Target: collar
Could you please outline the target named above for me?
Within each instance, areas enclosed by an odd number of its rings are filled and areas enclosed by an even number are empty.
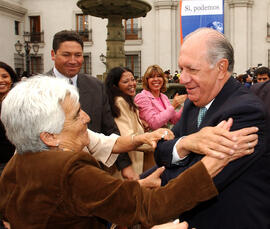
[[[215,98],[212,100],[206,105],[204,107],[208,110],[215,99]]]
[[[73,83],[73,85],[76,85],[77,87],[77,82],[78,74],[74,75],[76,76],[71,77],[71,78],[64,75],[57,70],[55,66],[54,65],[53,71],[54,75],[58,78],[69,79],[71,79]]]

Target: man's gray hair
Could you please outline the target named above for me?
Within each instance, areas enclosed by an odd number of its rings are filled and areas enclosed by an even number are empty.
[[[234,68],[234,50],[231,44],[227,38],[221,33],[213,29],[209,28],[200,28],[189,34],[185,39],[185,40],[189,37],[196,33],[198,33],[202,31],[207,32],[209,32],[209,38],[207,42],[207,58],[209,63],[213,66],[221,59],[227,59],[229,64],[228,67],[228,72],[232,73]]]
[[[77,102],[79,101],[79,96],[76,88],[68,83],[66,79],[60,79],[53,77],[39,75],[30,78],[24,81],[19,82],[8,94],[2,103],[1,118],[6,130],[6,134],[8,138],[15,146],[18,153],[31,152],[38,152],[49,148],[40,140],[40,133],[45,132],[56,134],[61,133],[65,119],[65,115],[60,102],[63,101],[68,92],[71,98]]]

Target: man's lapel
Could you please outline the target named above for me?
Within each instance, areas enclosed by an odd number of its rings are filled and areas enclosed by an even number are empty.
[[[187,134],[191,134],[192,133],[197,132],[197,120],[199,109],[199,108],[194,105],[188,98],[186,102],[185,101],[183,112],[181,118],[183,130],[183,133]]]
[[[202,121],[200,128],[207,126],[211,126],[219,124],[217,123],[212,119],[215,117],[215,113],[219,111],[223,106],[225,102],[241,85],[240,83],[236,81],[233,77],[230,77],[228,81],[225,84],[218,95],[217,95],[215,99],[208,110],[203,120]]]

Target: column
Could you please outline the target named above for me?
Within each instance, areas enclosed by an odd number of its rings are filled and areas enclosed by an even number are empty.
[[[121,66],[125,66],[124,42],[124,28],[122,24],[122,17],[120,16],[109,16],[108,18],[107,33],[107,41],[106,39],[107,46],[106,61],[107,67],[107,72],[114,67]]]
[[[230,27],[228,36],[234,48],[235,52],[235,65],[234,72],[239,74],[244,72],[251,66],[252,62],[252,34],[251,36],[252,28],[252,7],[254,3],[253,0],[228,0],[229,7]]]
[[[177,64],[177,58],[178,54],[177,49],[177,27],[176,29],[177,23],[177,16],[176,11],[179,1],[169,0],[165,1],[157,0],[154,2],[155,12],[155,36],[156,40],[155,49],[155,63],[159,65],[165,70],[169,69],[173,72],[178,69]]]

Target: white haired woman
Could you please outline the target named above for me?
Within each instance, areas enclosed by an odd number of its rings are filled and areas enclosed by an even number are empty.
[[[12,228],[106,228],[104,220],[121,225],[131,225],[140,222],[146,226],[162,223],[176,217],[182,212],[188,210],[198,203],[218,194],[211,178],[215,176],[233,157],[229,156],[221,160],[205,157],[199,162],[176,178],[165,187],[154,189],[142,188],[138,181],[124,181],[114,178],[100,168],[98,162],[88,153],[81,150],[91,142],[91,135],[89,136],[87,130],[87,124],[90,120],[89,116],[80,109],[78,92],[75,87],[62,80],[51,77],[42,76],[31,78],[17,84],[9,93],[2,103],[1,119],[6,129],[7,137],[16,146],[17,152],[7,164],[0,179],[0,217],[9,222]],[[146,142],[154,143],[161,137],[164,130],[137,136],[125,136],[128,147]],[[117,145],[118,149],[125,145],[119,137],[113,147]]]

